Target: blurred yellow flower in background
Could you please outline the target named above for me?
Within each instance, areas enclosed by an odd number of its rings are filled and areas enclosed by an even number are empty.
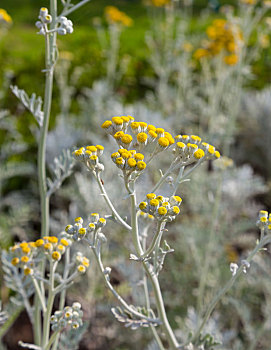
[[[105,9],[105,16],[109,24],[120,24],[128,27],[133,25],[133,20],[127,15],[114,6],[107,6]]]
[[[243,36],[240,28],[236,25],[224,19],[215,19],[210,26],[207,27],[206,32],[209,40],[203,42],[203,47],[196,50],[194,54],[194,58],[198,60],[202,58],[207,56],[212,57],[217,55],[224,51],[224,62],[229,65],[235,65],[238,61],[238,54],[242,45],[243,41]]]
[[[12,23],[12,19],[11,17],[4,9],[0,8],[0,23],[3,22],[8,23],[6,24],[10,24]]]

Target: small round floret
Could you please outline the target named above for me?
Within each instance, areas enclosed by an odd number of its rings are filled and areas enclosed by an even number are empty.
[[[146,163],[143,161],[138,161],[137,164],[137,169],[140,171],[144,170],[146,167]]]

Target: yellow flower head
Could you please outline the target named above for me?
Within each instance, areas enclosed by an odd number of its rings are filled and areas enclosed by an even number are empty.
[[[61,259],[61,255],[58,251],[54,251],[51,256],[52,256],[52,258],[53,260],[58,261]]]
[[[146,208],[148,204],[147,202],[142,202],[139,204],[139,207],[143,212],[145,208],[146,210]]]
[[[65,239],[63,237],[60,241],[61,244],[66,247],[69,246],[69,242]]]
[[[86,272],[86,267],[84,265],[80,265],[77,267],[77,271],[80,273],[82,273],[82,274]]]
[[[150,205],[154,207],[158,207],[159,205],[159,201],[157,199],[154,199],[150,200]]]
[[[167,214],[167,210],[166,207],[162,206],[158,208],[158,212],[160,216],[161,214],[163,216]]]
[[[108,22],[108,23],[113,24],[120,24],[124,26],[130,26],[133,24],[133,20],[123,12],[119,10],[114,6],[107,6],[105,9],[105,15]]]
[[[59,243],[58,242],[58,238],[54,236],[49,236],[48,238],[48,242],[52,243],[53,244]]]
[[[135,167],[137,163],[135,159],[134,158],[130,158],[127,160],[127,165],[128,163],[129,167],[134,168]]]
[[[14,257],[11,261],[11,264],[14,266],[16,266],[20,261],[18,257]]]
[[[27,256],[23,256],[22,255],[21,260],[23,263],[27,263],[29,261],[29,257]]]
[[[198,149],[193,153],[195,154],[193,154],[196,159],[198,160],[204,157],[205,154],[203,150],[202,149]]]
[[[84,228],[80,228],[78,231],[79,235],[83,236],[84,235],[86,234],[86,229]]]
[[[160,137],[158,140],[158,144],[163,148],[165,148],[169,146],[169,141],[168,139],[164,137]]]
[[[144,170],[146,167],[146,163],[143,161],[138,161],[137,164],[137,169],[140,171]]]
[[[11,24],[12,22],[12,20],[10,16],[4,9],[0,8],[0,24],[2,21],[8,24]]]
[[[133,140],[132,136],[128,134],[124,134],[121,138],[121,142],[126,145],[129,145],[132,141]]]
[[[146,133],[142,132],[141,132],[139,133],[138,133],[137,137],[137,141],[142,144],[146,143],[147,139],[147,137],[148,137]]]
[[[230,66],[237,64],[238,62],[238,55],[234,54],[230,54],[232,55],[228,55],[224,57],[224,62],[228,65],[232,65]]]
[[[138,160],[142,160],[140,161],[144,160],[144,155],[140,153],[136,153],[134,156],[135,159]]]

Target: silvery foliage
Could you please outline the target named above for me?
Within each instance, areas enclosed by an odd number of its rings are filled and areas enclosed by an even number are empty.
[[[60,340],[59,342],[58,349],[61,350],[75,350],[79,349],[79,344],[82,338],[88,327],[88,323],[84,322],[83,326],[82,326],[75,330],[74,329],[70,329],[70,330],[65,332],[61,332]]]
[[[24,90],[20,89],[16,86],[12,86],[10,87],[13,93],[22,103],[32,114],[34,116],[40,127],[42,127],[44,114],[42,110],[42,98],[34,93],[29,97],[27,93]]]
[[[251,349],[255,349],[260,343],[263,348],[267,348],[270,344],[271,316],[269,311],[271,304],[271,292],[270,294],[271,286],[270,277],[268,272],[271,268],[271,262],[262,254],[258,254],[255,258],[247,278],[249,285],[253,287],[253,295],[251,299],[249,298],[242,301],[238,301],[230,297],[227,298],[228,303],[235,309],[243,325],[243,330],[244,336],[247,342],[251,347]],[[255,311],[251,307],[251,303],[258,304],[259,308],[258,312],[261,314],[261,322],[256,328],[254,324]],[[248,282],[244,281],[242,284],[245,286]]]
[[[271,88],[269,87],[255,93],[253,91],[242,94],[242,102],[240,112],[240,122],[242,125],[242,131],[239,136],[240,142],[243,148],[237,147],[237,151],[236,158],[241,161],[248,161],[253,164],[253,166],[266,176],[270,178],[271,172],[271,158],[269,150],[271,146],[271,140],[270,136],[271,128],[271,121],[270,117],[271,109]]]
[[[33,295],[34,291],[34,287],[31,280],[31,276],[25,276],[23,269],[21,272],[17,272],[17,269],[11,263],[11,259],[7,251],[2,251],[1,260],[2,258],[2,268],[4,272],[4,277],[5,285],[16,293],[16,297],[10,297],[10,301],[17,305],[25,305],[31,319],[32,313],[32,309],[29,304],[28,299]]]
[[[225,332],[223,329],[223,325],[221,317],[218,313],[214,313],[211,317],[206,324],[204,330],[204,334],[201,334],[199,338],[196,343],[187,347],[187,349],[196,350],[201,350],[199,349],[208,350],[216,349],[219,344],[219,349],[227,349],[223,347],[229,345],[229,341],[231,341],[236,335],[236,331]],[[188,307],[187,312],[187,316],[182,320],[178,319],[179,328],[177,331],[178,336],[186,343],[188,343],[192,336],[193,332],[195,332],[201,320],[196,310],[192,307]],[[221,347],[222,343],[225,346]],[[188,333],[188,338],[186,337]]]
[[[126,309],[124,309],[120,307],[115,307],[117,308],[111,308],[112,313],[119,322],[123,323],[125,327],[134,330],[138,329],[140,327],[149,327],[150,325],[157,326],[158,324],[154,322],[151,323],[149,320],[143,319],[135,318],[135,316]],[[146,308],[132,305],[130,305],[131,308],[140,313],[144,315],[148,316],[148,312],[147,312]]]
[[[2,309],[2,303],[0,300],[0,326],[1,326],[8,320],[9,316],[7,312],[5,311],[1,311]]]
[[[57,157],[55,157],[54,162],[51,166],[50,166],[53,177],[53,179],[47,178],[48,188],[48,190],[47,195],[51,195],[53,193],[58,189],[59,189],[63,182],[72,172],[74,164],[74,159],[70,150],[63,150],[61,154]]]
[[[15,154],[19,154],[27,150],[27,146],[25,142],[23,142],[20,134],[16,129],[14,122],[14,117],[7,113],[5,113],[0,120],[0,128],[6,131],[8,136],[0,150],[0,194],[1,198],[0,205],[0,241],[2,247],[7,246],[11,243],[12,237],[15,234],[19,236],[23,239],[26,237],[21,237],[22,233],[22,226],[26,223],[29,218],[31,206],[33,202],[29,200],[26,203],[27,195],[27,191],[13,191],[3,195],[3,193],[5,186],[12,177],[32,175],[34,171],[33,166],[29,163],[23,161],[19,162],[8,160]]]

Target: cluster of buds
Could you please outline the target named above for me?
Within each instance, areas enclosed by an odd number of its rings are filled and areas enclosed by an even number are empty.
[[[73,25],[72,21],[61,15],[58,19],[58,27],[54,30],[48,31],[47,25],[51,23],[52,21],[52,17],[49,13],[47,8],[43,6],[40,10],[38,18],[39,19],[35,24],[36,26],[39,30],[38,34],[44,35],[47,33],[56,31],[59,35],[63,35],[70,34],[73,32]]]
[[[139,214],[142,219],[147,220],[154,220],[154,216],[150,214],[146,213],[145,213],[142,211],[140,211]]]
[[[189,164],[201,160],[212,160],[220,158],[220,153],[216,150],[214,146],[202,141],[200,137],[196,135],[178,135],[175,137],[176,143],[173,149],[173,154],[181,161]]]
[[[262,230],[264,230],[264,232],[269,233],[271,232],[271,212],[269,215],[267,211],[263,210],[262,209],[259,213],[259,215],[258,219],[256,223],[257,227],[258,227]]]
[[[39,239],[34,242],[24,242],[17,244],[10,248],[11,260],[11,264],[17,268],[21,268],[24,272],[25,275],[32,275],[34,272],[35,262],[38,255],[45,255],[49,260],[58,261],[60,260],[66,249],[71,243],[71,241],[63,238],[59,240],[54,236],[45,236],[41,239]]]
[[[57,29],[57,33],[60,35],[64,35],[73,33],[73,25],[72,21],[63,16],[60,16],[58,20],[59,23],[59,27]]]
[[[78,329],[79,327],[83,325],[82,316],[83,318],[83,312],[81,309],[81,305],[79,302],[75,302],[72,306],[66,306],[63,311],[57,310],[59,311],[55,311],[50,320],[52,331],[60,331],[64,329],[69,325],[74,329]]]
[[[73,152],[73,155],[75,159],[80,161],[85,164],[87,168],[93,171],[99,171],[99,172],[104,170],[104,168],[103,164],[99,162],[99,157],[103,154],[104,148],[102,145],[92,145],[90,146],[82,147],[78,149]]]
[[[52,17],[49,13],[47,8],[46,7],[42,7],[40,10],[38,18],[39,19],[35,24],[36,26],[39,30],[38,34],[45,35],[45,34],[47,30],[47,25],[51,23],[52,21]]]
[[[84,274],[89,266],[89,259],[84,256],[83,256],[81,252],[77,252],[74,258],[75,265],[77,266],[77,272],[81,273],[79,274]]]
[[[115,163],[117,167],[125,171],[127,171],[128,174],[133,172],[134,171],[140,172],[146,168],[146,163],[142,160],[144,160],[144,155],[141,153],[137,153],[136,150],[128,150],[124,148],[120,148],[117,152],[111,154],[111,158],[114,163]]]
[[[83,238],[89,238],[89,234],[93,234],[98,232],[102,228],[106,225],[106,221],[104,218],[100,217],[98,213],[91,213],[90,216],[89,222],[86,227],[83,227],[83,219],[80,217],[75,218],[75,224],[66,226],[65,231],[75,240],[79,240]]]
[[[146,195],[146,201],[141,202],[139,205],[139,209],[143,212],[153,216],[159,221],[164,221],[169,222],[173,221],[180,211],[180,206],[183,200],[178,196],[164,197],[160,195],[156,196],[153,192]]]

